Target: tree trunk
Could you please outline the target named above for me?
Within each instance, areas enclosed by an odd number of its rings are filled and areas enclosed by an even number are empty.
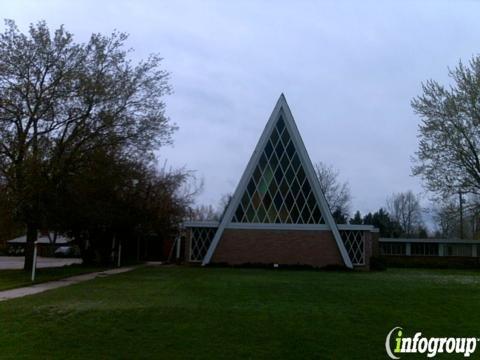
[[[38,235],[38,231],[36,226],[32,224],[27,224],[27,235],[25,247],[25,253],[24,270],[27,271],[31,271],[33,266],[33,256],[35,244],[36,240],[37,242]]]
[[[89,235],[81,234],[84,236],[76,235],[75,235],[78,245],[80,249],[80,256],[82,259],[82,264],[85,265],[93,265],[94,263],[94,255],[93,248],[91,245],[90,233]]]

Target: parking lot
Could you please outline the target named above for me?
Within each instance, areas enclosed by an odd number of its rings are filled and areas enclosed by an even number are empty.
[[[58,258],[42,257],[37,257],[37,268],[59,267],[67,265],[76,264],[81,264],[83,259],[77,258]],[[15,269],[22,269],[24,264],[24,256],[0,256],[0,270]]]

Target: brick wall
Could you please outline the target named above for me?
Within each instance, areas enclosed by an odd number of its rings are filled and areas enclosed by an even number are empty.
[[[316,267],[324,267],[330,265],[344,265],[336,243],[330,231],[290,230],[225,229],[224,233],[212,258],[212,263],[225,263],[236,265],[250,263],[258,263],[269,264],[273,263],[293,265],[308,265]]]
[[[380,255],[379,242],[379,233],[377,232],[375,233],[370,233],[372,252],[371,256],[377,257]]]

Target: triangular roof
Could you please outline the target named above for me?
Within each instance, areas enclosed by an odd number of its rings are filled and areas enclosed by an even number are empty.
[[[234,223],[271,223],[294,224],[298,227],[321,224],[331,230],[345,265],[352,269],[352,264],[345,247],[335,222],[330,211],[304,144],[287,103],[284,95],[281,94],[237,187],[220,223],[202,264],[205,265],[209,263],[221,238],[225,228]],[[295,189],[291,189],[292,184],[283,187],[282,178],[290,182],[294,178]],[[292,200],[292,193],[301,198],[301,205],[297,206],[296,200]],[[266,158],[275,160],[275,164],[265,164]],[[259,201],[259,191],[263,199]],[[253,191],[251,187],[256,187],[257,191]],[[268,200],[267,204],[259,204]],[[282,161],[285,157],[285,167]],[[273,196],[279,193],[283,196]],[[274,188],[269,187],[270,182]]]

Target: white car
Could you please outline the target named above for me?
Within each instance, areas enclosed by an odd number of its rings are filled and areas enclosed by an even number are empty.
[[[71,257],[78,256],[79,254],[79,249],[75,246],[60,246],[54,251],[55,256],[62,257]]]

